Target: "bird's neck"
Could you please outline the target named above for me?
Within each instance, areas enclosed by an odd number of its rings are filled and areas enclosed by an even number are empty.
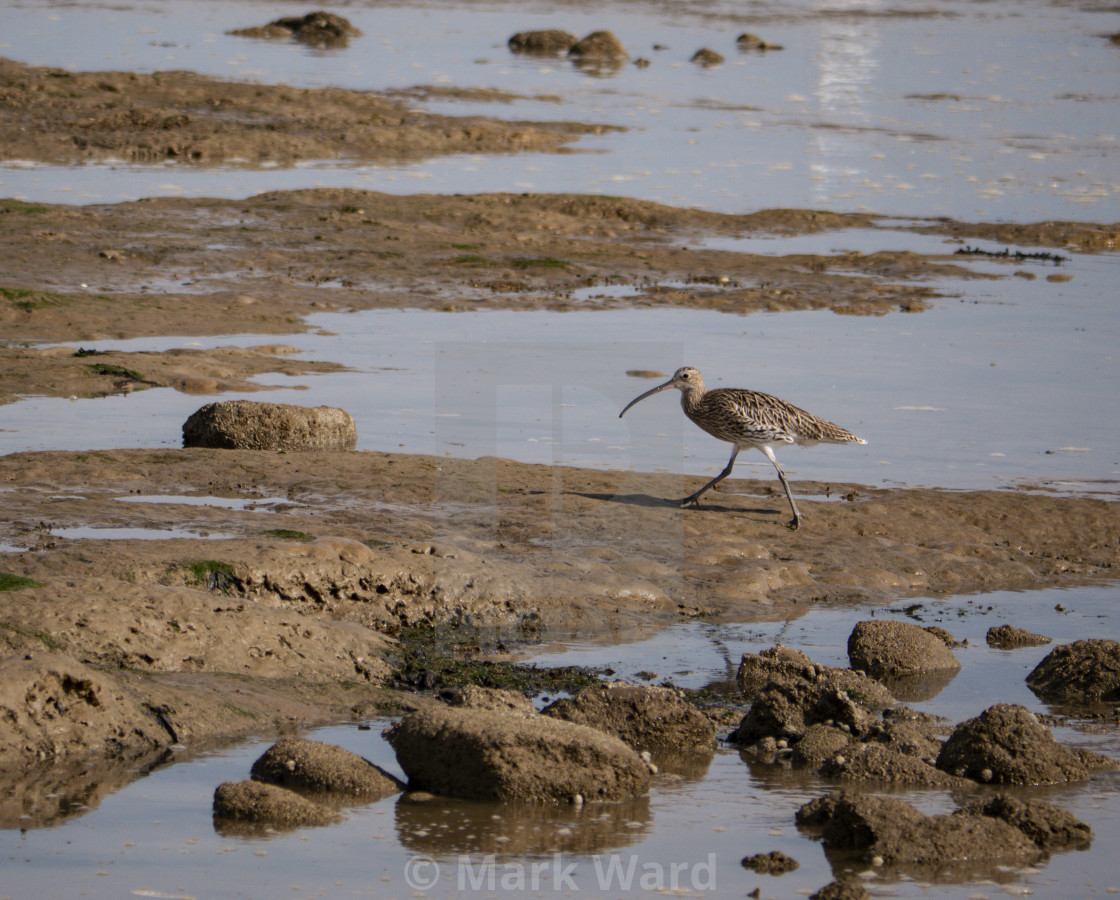
[[[691,384],[682,390],[681,403],[682,407],[686,413],[691,413],[699,406],[701,399],[705,392],[703,385],[695,384]]]

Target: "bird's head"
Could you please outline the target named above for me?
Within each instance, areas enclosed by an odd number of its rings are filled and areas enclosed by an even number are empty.
[[[619,414],[620,419],[633,406],[642,400],[659,392],[674,387],[684,393],[689,393],[697,390],[702,394],[704,390],[704,384],[701,374],[697,368],[686,366],[678,369],[670,380],[643,393],[628,403]]]

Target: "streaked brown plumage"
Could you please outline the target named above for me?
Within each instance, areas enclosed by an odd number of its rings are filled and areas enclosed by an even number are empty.
[[[706,391],[701,373],[693,367],[682,367],[666,382],[642,394],[626,405],[619,417],[641,400],[668,388],[680,389],[682,407],[687,417],[709,434],[734,446],[729,462],[722,472],[682,502],[682,506],[696,505],[703,494],[730,475],[740,449],[756,448],[765,454],[773,464],[787,495],[793,515],[790,528],[798,529],[801,519],[786,477],[773,452],[775,446],[790,443],[809,446],[819,443],[866,443],[862,439],[833,423],[813,415],[777,397],[751,390],[722,388]]]

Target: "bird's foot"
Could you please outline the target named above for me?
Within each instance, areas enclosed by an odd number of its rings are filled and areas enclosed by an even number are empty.
[[[680,508],[684,509],[687,508],[697,508],[699,505],[699,495],[694,494],[687,497],[680,502]]]
[[[788,522],[787,526],[791,531],[795,531],[799,529],[801,522],[800,517],[795,517]]]

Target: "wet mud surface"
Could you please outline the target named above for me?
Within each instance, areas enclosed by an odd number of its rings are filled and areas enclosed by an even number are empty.
[[[234,673],[254,679],[303,678],[313,682],[380,685],[387,679],[395,639],[405,630],[421,626],[477,627],[514,639],[573,633],[624,635],[635,628],[689,620],[742,621],[800,616],[821,604],[1089,582],[1113,576],[1120,561],[1120,509],[1105,501],[1000,492],[963,493],[798,483],[805,523],[798,532],[788,531],[783,496],[773,483],[732,479],[697,510],[680,510],[678,500],[700,480],[684,476],[631,474],[527,465],[493,459],[467,461],[367,452],[263,452],[190,449],[23,453],[0,458],[5,510],[0,542],[23,552],[5,554],[2,567],[17,589],[6,592],[1,637],[11,654],[52,651],[89,665],[155,676]],[[174,732],[223,733],[230,723],[193,704],[200,719]]]
[[[265,372],[300,374],[332,370],[330,362],[283,360],[284,345],[136,354],[113,353],[85,360],[41,342],[118,339],[169,334],[290,334],[304,329],[303,317],[314,312],[378,308],[477,309],[586,309],[638,306],[704,308],[733,313],[817,309],[860,315],[923,311],[937,294],[931,278],[981,278],[948,253],[935,255],[891,251],[863,254],[775,256],[693,248],[709,237],[808,233],[831,229],[874,226],[871,216],[775,209],[749,215],[724,215],[618,198],[560,195],[393,196],[366,191],[323,190],[269,193],[239,201],[162,198],[107,206],[68,207],[0,200],[0,236],[7,249],[0,267],[0,324],[9,340],[0,350],[1,401],[20,395],[90,396],[160,385],[200,394],[245,388],[251,376]],[[1081,225],[985,226],[930,221],[914,227],[939,234],[998,237],[1009,228],[1019,244],[1056,243],[1096,249],[1115,231]]]
[[[170,161],[204,165],[277,163],[287,165],[303,160],[348,159],[411,160],[452,153],[495,153],[558,150],[582,135],[610,129],[596,124],[503,122],[491,119],[432,115],[412,109],[403,100],[373,93],[339,89],[308,89],[223,81],[184,71],[152,73],[110,72],[76,73],[61,69],[27,66],[0,58],[0,94],[3,98],[0,127],[6,157],[64,164],[95,160],[121,160],[137,163]]]

